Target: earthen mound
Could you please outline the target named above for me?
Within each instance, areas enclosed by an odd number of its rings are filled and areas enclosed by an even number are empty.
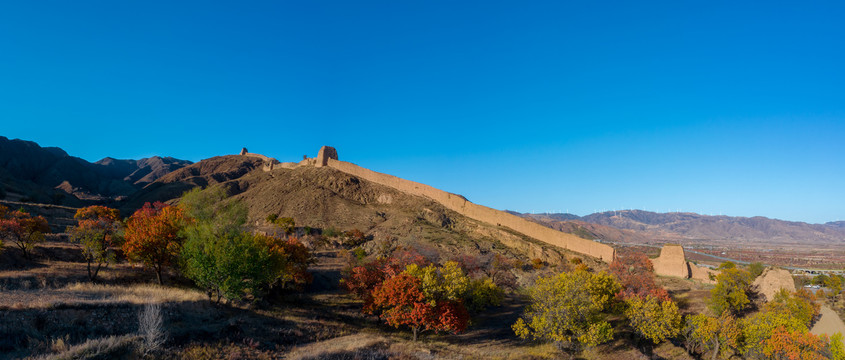
[[[772,300],[775,294],[781,289],[785,289],[790,292],[796,291],[793,278],[789,271],[783,269],[769,268],[756,278],[752,284],[754,290],[765,297],[766,301]]]

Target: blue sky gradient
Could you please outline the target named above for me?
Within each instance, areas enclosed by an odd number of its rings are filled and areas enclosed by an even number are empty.
[[[614,2],[392,1],[354,1],[188,2],[43,1],[0,3],[0,135],[56,146],[92,162],[104,157],[133,158],[162,155],[195,160],[237,152],[242,146],[287,162],[314,155],[321,144],[335,146],[343,160],[464,195],[481,205],[527,212],[562,211],[583,215],[599,210],[637,208],[663,212],[675,210],[817,222],[845,220],[845,25],[845,3],[838,1],[790,2],[737,2],[717,1]]]

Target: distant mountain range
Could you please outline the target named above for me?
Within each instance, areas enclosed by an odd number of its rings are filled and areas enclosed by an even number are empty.
[[[7,200],[78,206],[92,202],[108,202],[130,196],[151,182],[170,172],[191,164],[190,161],[176,159],[169,157],[154,157],[137,160],[121,160],[106,158],[94,163],[69,155],[62,149],[55,147],[42,147],[34,142],[8,138],[0,136],[0,197]]]
[[[825,224],[812,224],[759,217],[710,216],[693,213],[658,213],[640,210],[623,210],[595,213],[581,217],[573,214],[519,214],[552,227],[572,226],[567,224],[593,224],[599,227],[583,226],[593,232],[596,237],[618,242],[637,242],[645,239],[655,242],[687,242],[699,240],[753,243],[763,242],[773,244],[845,243],[845,221],[830,222]],[[604,227],[620,230],[623,233],[614,233]]]

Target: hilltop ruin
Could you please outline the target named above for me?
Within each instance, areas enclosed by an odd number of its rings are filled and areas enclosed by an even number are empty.
[[[424,197],[433,200],[447,208],[469,218],[496,226],[505,227],[543,242],[578,253],[594,257],[608,263],[615,259],[615,250],[611,246],[558,231],[514,215],[470,202],[463,196],[443,191],[427,185],[376,172],[351,163],[338,160],[338,155],[335,148],[323,145],[316,158],[306,158],[298,163],[282,163],[275,159],[242,150],[240,155],[261,158],[265,163],[263,167],[263,171],[272,171],[279,168],[293,168],[299,166],[329,167],[354,176],[412,195]]]

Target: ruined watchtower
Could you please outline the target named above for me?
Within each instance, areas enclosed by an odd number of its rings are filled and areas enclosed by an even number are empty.
[[[328,159],[338,160],[337,152],[335,148],[328,146],[322,146],[318,154],[316,163],[316,167],[322,167],[328,165]]]
[[[654,271],[657,275],[671,276],[685,278],[690,278],[690,270],[685,258],[685,253],[683,247],[679,245],[664,245],[658,258],[652,260]]]

